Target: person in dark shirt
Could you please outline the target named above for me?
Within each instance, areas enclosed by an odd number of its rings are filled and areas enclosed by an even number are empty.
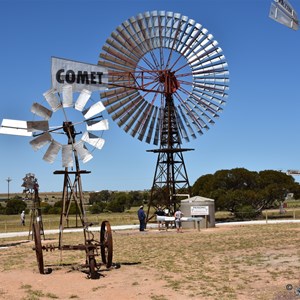
[[[165,216],[165,213],[162,209],[160,205],[155,213],[157,217],[158,216]],[[164,221],[163,223],[163,221],[159,221],[158,219],[158,227],[159,231],[162,229]]]
[[[140,224],[139,230],[142,231],[146,230],[145,229],[145,225],[146,215],[143,209],[143,205],[141,206],[140,207],[138,211],[138,217]]]

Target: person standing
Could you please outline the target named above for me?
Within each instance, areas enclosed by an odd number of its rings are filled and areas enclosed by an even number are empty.
[[[165,216],[165,213],[162,209],[160,205],[155,213],[157,217],[158,216]],[[163,225],[163,221],[159,220],[157,221],[158,223],[158,227],[159,231],[162,229]]]
[[[141,205],[138,211],[138,217],[140,224],[139,230],[142,231],[146,230],[145,229],[146,214],[145,213],[143,209],[143,205]]]
[[[182,232],[182,224],[181,219],[183,215],[183,213],[179,210],[181,209],[177,209],[177,210],[174,214],[175,220],[175,224],[177,232],[177,233]]]
[[[21,221],[21,225],[25,226],[25,211],[22,211],[21,216],[20,214]]]

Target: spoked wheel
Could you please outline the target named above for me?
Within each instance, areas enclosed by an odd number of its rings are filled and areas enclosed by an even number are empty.
[[[110,225],[108,221],[103,221],[101,226],[100,239],[101,254],[102,260],[103,263],[106,264],[106,267],[109,268],[112,266],[113,248],[113,245],[111,229]]]
[[[40,274],[45,274],[44,269],[44,265],[42,248],[40,232],[40,227],[38,222],[33,224],[33,230],[35,245],[35,249],[37,260],[39,270]]]

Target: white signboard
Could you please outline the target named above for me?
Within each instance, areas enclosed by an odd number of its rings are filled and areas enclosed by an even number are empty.
[[[191,216],[198,216],[209,215],[209,206],[191,206]]]
[[[286,26],[295,30],[298,30],[299,23],[298,22],[298,18],[296,12],[291,5],[287,0],[273,0],[275,1],[271,3],[270,14],[269,12],[269,17],[282,24]]]
[[[108,82],[108,72],[106,68],[96,65],[79,62],[53,57],[52,58],[51,72],[52,82],[52,88],[53,88],[60,92],[62,91],[62,86],[68,84],[72,84],[73,90],[78,92],[84,89],[92,91],[103,90],[107,88]]]

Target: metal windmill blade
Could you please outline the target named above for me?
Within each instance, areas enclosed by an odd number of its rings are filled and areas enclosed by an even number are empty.
[[[19,120],[3,119],[1,125],[0,130],[0,134],[16,135],[23,136],[32,136],[32,132],[27,130],[27,122],[25,121]]]
[[[222,51],[214,37],[200,24],[185,16],[177,13],[162,11],[151,11],[132,17],[119,25],[107,40],[100,55],[99,65],[107,67],[109,71],[109,90],[101,93],[103,103],[118,125],[133,136],[148,143],[158,144],[161,136],[157,137],[162,131],[162,126],[157,109],[163,108],[165,104],[164,93],[172,93],[174,104],[178,112],[178,125],[183,138],[187,141],[201,134],[213,124],[226,101],[229,81],[227,64]],[[166,91],[167,80],[170,82]]]

